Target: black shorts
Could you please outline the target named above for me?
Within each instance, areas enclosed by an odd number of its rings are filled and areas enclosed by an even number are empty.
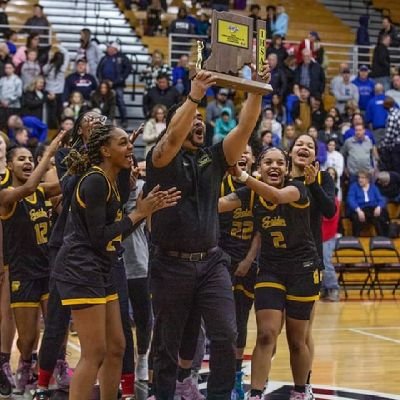
[[[106,287],[96,287],[79,285],[62,281],[56,279],[56,285],[60,295],[62,306],[81,306],[105,304],[112,301],[118,300],[118,296],[114,285],[110,285]]]
[[[278,273],[274,272],[260,271],[257,278],[257,282],[255,286],[255,309],[258,311],[266,309],[285,310],[287,316],[294,319],[305,320],[310,319],[311,312],[315,301],[319,299],[320,281],[320,272],[318,268],[314,270],[300,274]]]
[[[49,277],[37,279],[31,280],[10,280],[10,298],[11,308],[38,308],[41,302],[48,299],[49,293]]]
[[[244,277],[239,277],[234,275],[235,272],[238,266],[238,262],[231,265],[229,271],[231,276],[232,286],[236,296],[241,294],[248,299],[249,303],[252,304],[254,300],[254,288],[256,283],[257,277],[257,264],[253,263],[248,272]]]

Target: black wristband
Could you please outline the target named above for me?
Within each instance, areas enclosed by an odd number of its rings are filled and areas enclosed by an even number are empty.
[[[201,98],[200,100],[194,99],[189,93],[187,97],[187,98],[194,103],[198,105],[202,104],[201,103]]]

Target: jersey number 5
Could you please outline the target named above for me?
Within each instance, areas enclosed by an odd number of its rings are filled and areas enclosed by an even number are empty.
[[[45,244],[48,242],[47,234],[48,232],[48,226],[47,222],[42,222],[34,225],[35,232],[36,234],[36,240],[38,245]]]
[[[273,243],[275,248],[286,248],[287,246],[285,242],[285,239],[282,232],[270,232],[271,236],[273,239]]]
[[[250,240],[252,236],[253,230],[253,222],[251,221],[233,221],[232,226],[231,232],[231,236],[242,240]]]

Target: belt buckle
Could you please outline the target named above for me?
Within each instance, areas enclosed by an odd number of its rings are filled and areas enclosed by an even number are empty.
[[[189,261],[194,262],[202,261],[203,257],[203,253],[199,252],[195,253],[191,253],[190,252]]]

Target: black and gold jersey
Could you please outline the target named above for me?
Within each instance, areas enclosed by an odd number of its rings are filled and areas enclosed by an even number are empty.
[[[232,263],[237,263],[244,259],[248,252],[250,247],[254,231],[254,219],[253,210],[255,198],[256,197],[254,191],[248,190],[241,200],[242,206],[231,212],[219,213],[220,231],[220,236],[219,245],[224,251],[230,255],[232,259]],[[221,197],[237,191],[245,186],[239,182],[233,180],[230,174],[223,179],[221,186]]]
[[[30,280],[43,278],[49,276],[48,251],[47,247],[49,230],[49,219],[45,202],[46,202],[44,190],[39,186],[33,194],[13,204],[10,212],[6,215],[0,217],[3,225],[4,241],[4,254],[9,266],[10,276],[11,280]]]
[[[300,190],[300,200],[287,204],[274,204],[265,200],[260,196],[256,196],[254,210],[256,230],[261,233],[261,250],[259,262],[259,266],[260,270],[295,273],[309,272],[311,268],[315,268],[319,263],[319,259],[314,242],[312,232],[310,226],[310,203],[306,189],[303,183],[296,181],[289,181],[285,184],[295,186]],[[237,192],[240,199],[248,195],[243,189]]]
[[[0,182],[0,189],[4,189],[10,187],[12,183],[12,178],[11,173],[8,168],[6,168],[4,173],[2,174],[0,174],[1,181]]]
[[[111,282],[111,268],[117,256],[117,251],[120,247],[123,234],[133,228],[131,220],[123,215],[120,196],[117,187],[113,185],[102,170],[98,167],[94,167],[82,177],[77,185],[73,196],[65,230],[64,242],[58,253],[53,273],[55,277],[59,280],[80,285],[85,285],[101,287],[107,287]]]

